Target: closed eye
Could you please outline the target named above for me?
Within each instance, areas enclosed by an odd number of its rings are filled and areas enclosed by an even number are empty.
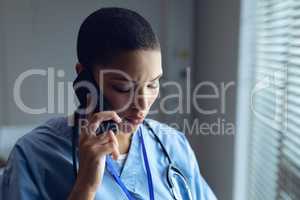
[[[146,87],[153,89],[157,89],[159,86],[159,81],[155,81],[155,82],[148,84],[148,86]]]
[[[130,92],[133,88],[132,86],[120,85],[113,85],[112,88],[116,91],[122,93],[126,93]]]

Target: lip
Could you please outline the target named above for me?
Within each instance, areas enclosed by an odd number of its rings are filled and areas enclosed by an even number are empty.
[[[136,125],[142,123],[144,119],[144,117],[139,117],[136,116],[132,117],[125,117],[126,121],[130,122],[132,124]]]

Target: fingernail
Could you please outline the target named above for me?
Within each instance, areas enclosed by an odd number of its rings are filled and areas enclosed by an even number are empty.
[[[91,126],[94,133],[96,131],[99,126],[97,122],[96,124],[94,124]]]
[[[92,132],[94,132],[96,128],[95,129],[96,126],[95,125],[91,125],[91,127],[90,127]]]

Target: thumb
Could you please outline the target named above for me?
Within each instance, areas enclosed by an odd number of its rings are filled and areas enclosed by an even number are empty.
[[[92,97],[90,93],[89,92],[86,96],[86,111],[85,109],[86,114],[86,118],[89,119],[90,119],[90,118],[93,113],[93,112]]]
[[[118,147],[119,147],[119,144],[116,137],[115,136],[112,130],[109,130],[108,135],[108,136],[113,143],[115,144],[115,148],[113,148],[113,151],[111,153],[113,159],[116,160],[117,160],[120,154]]]

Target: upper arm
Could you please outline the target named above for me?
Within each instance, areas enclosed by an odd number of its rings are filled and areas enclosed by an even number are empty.
[[[17,145],[13,148],[3,174],[0,180],[0,196],[3,199],[14,199],[29,200],[41,199],[36,182],[34,178],[30,164],[21,146]]]

